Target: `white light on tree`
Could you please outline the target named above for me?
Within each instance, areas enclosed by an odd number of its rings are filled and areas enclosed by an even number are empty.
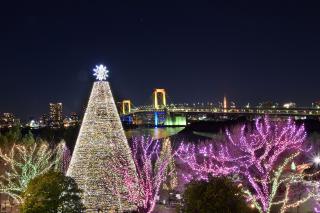
[[[160,162],[160,163],[164,161],[164,159],[171,159],[168,163],[168,165],[164,173],[165,173],[166,178],[163,184],[163,189],[170,191],[174,190],[178,185],[178,181],[176,167],[174,158],[172,156],[173,150],[172,152],[171,141],[169,138],[165,138],[163,142],[161,151],[159,156],[160,160],[156,162]],[[161,165],[156,164],[157,167]]]
[[[105,79],[107,75],[107,69],[102,65],[96,67],[95,71],[98,81],[94,82],[93,86],[76,144],[67,173],[67,175],[74,178],[78,185],[83,191],[82,198],[84,204],[88,212],[108,212],[113,209],[121,212],[134,210],[137,208],[127,200],[123,195],[128,194],[124,187],[115,183],[122,183],[121,177],[113,172],[110,168],[106,168],[106,172],[100,172],[112,161],[115,166],[127,168],[134,177],[136,174],[131,152],[120,119],[113,97],[109,84]],[[118,194],[116,197],[112,191],[114,187],[117,187]],[[128,162],[125,165],[120,162]]]
[[[0,149],[0,159],[4,164],[4,168],[6,168],[6,172],[0,176],[0,194],[5,194],[9,196],[14,199],[18,204],[23,202],[22,194],[25,190],[28,184],[31,180],[37,176],[47,172],[52,169],[59,170],[59,166],[61,158],[63,148],[64,144],[60,143],[54,150],[50,149],[49,144],[45,143],[39,144],[35,143],[35,144],[29,146],[25,145],[14,145],[8,153],[7,153]]]
[[[97,66],[93,69],[94,73],[93,75],[97,77],[95,78],[100,81],[106,80],[108,76],[109,71],[107,70],[106,66],[105,66],[101,64],[102,65],[95,65]]]

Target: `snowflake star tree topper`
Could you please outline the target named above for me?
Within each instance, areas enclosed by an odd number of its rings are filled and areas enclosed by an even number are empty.
[[[95,78],[100,81],[106,80],[108,76],[109,70],[107,70],[106,66],[105,66],[101,64],[102,65],[95,65],[97,66],[93,69],[94,73],[93,75],[97,77]]]

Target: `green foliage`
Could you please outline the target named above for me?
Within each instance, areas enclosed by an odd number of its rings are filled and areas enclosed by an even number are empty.
[[[79,213],[84,211],[84,207],[81,201],[80,195],[81,191],[79,190],[77,185],[75,181],[71,178],[65,176],[61,173],[51,171],[47,173],[36,177],[29,183],[27,188],[23,195],[24,195],[24,202],[20,209],[22,213],[41,213],[39,212],[54,213],[60,212],[67,213]]]
[[[31,131],[29,129],[28,133],[23,136],[21,140],[22,144],[27,145],[31,145],[35,143],[36,141]]]
[[[23,135],[19,126],[15,126],[11,128],[10,127],[9,131],[0,134],[0,148],[10,150],[13,145],[15,144],[19,144],[28,145],[26,146],[32,145],[37,142],[43,142],[39,139],[35,139],[31,131],[30,130],[25,134]]]
[[[8,140],[5,134],[1,134],[0,132],[0,147],[3,147],[1,148],[6,147],[7,147],[9,143],[8,144]]]
[[[22,134],[19,126],[13,126],[6,135],[7,138],[10,143],[18,143],[21,138],[22,138]]]
[[[11,128],[10,127],[9,131],[0,135],[0,147],[2,148],[6,147],[5,148],[11,149],[10,148],[13,144],[18,143],[21,141],[22,136],[21,131],[19,126],[15,126]]]
[[[66,143],[68,147],[74,147],[78,136],[79,130],[80,129],[79,126],[74,126],[70,127],[64,130],[63,137],[63,138]]]
[[[254,212],[248,205],[245,201],[243,194],[240,188],[235,185],[231,180],[225,177],[211,177],[208,182],[206,181],[194,181],[188,184],[186,189],[183,195],[184,201],[183,212],[188,213],[245,213]]]

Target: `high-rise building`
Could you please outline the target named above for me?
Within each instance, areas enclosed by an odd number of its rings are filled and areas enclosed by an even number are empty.
[[[265,101],[267,102],[263,102],[258,105],[259,108],[268,109],[275,108],[279,107],[279,104],[277,103],[275,103],[271,101]]]
[[[67,127],[77,126],[80,122],[79,118],[77,114],[78,113],[73,112],[69,115],[71,116],[66,117],[63,121],[63,122],[64,127],[68,128]]]
[[[70,116],[71,121],[74,123],[78,123],[79,122],[79,118],[76,112],[72,112]]]
[[[315,108],[319,109],[320,107],[320,101],[316,101],[312,103],[312,107]]]
[[[284,103],[283,106],[283,108],[288,108],[286,109],[292,108],[296,108],[296,103],[292,102],[287,102],[289,103]]]
[[[3,113],[0,117],[0,127],[7,128],[9,128],[15,125],[19,125],[19,119],[16,119],[13,113]]]
[[[223,109],[227,109],[228,107],[227,97],[225,96],[224,95],[223,104]]]
[[[39,119],[39,123],[40,127],[44,127],[48,126],[49,122],[49,119],[47,114],[43,114]]]
[[[49,106],[50,115],[49,118],[49,122],[51,127],[56,128],[61,127],[61,126],[63,122],[62,113],[62,103],[50,103]]]
[[[227,108],[230,107],[228,105],[228,101],[226,95],[224,95],[222,106],[223,108],[223,112],[227,112]]]

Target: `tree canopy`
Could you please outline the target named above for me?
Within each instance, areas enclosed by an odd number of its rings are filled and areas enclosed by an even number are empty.
[[[235,213],[233,212],[242,213],[256,212],[249,207],[245,200],[240,188],[233,183],[229,178],[225,177],[210,177],[208,182],[204,180],[198,181],[193,181],[188,184],[186,189],[183,195],[184,203],[183,212],[190,213]]]
[[[84,208],[80,196],[81,192],[76,183],[72,178],[64,176],[63,174],[58,172],[51,171],[33,179],[28,185],[26,190],[23,195],[24,197],[24,202],[21,208],[21,213],[36,213],[40,212],[53,213],[61,212],[66,213],[78,213],[83,212]]]

